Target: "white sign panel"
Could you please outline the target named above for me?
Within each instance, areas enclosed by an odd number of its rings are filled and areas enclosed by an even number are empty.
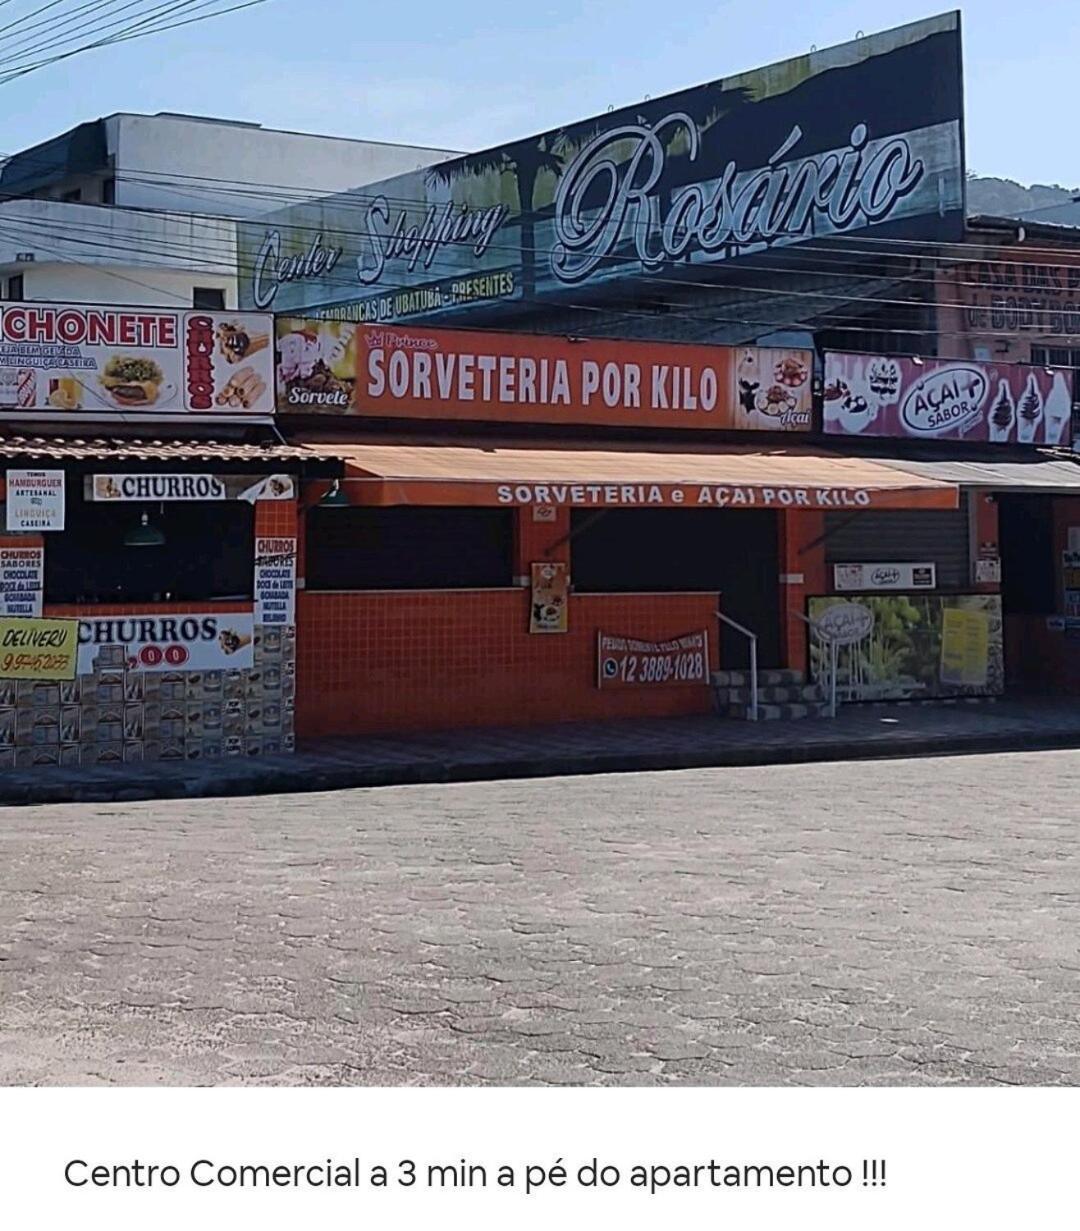
[[[254,660],[253,648],[254,630],[252,613],[210,612],[166,615],[154,613],[81,619],[79,630],[78,674],[91,674],[102,646],[124,645],[126,665],[129,670],[148,671],[196,671],[252,668]]]
[[[854,563],[834,565],[834,588],[839,592],[856,591],[896,591],[931,590],[936,587],[936,569],[934,563],[903,563],[882,562],[878,563]]]
[[[44,550],[41,546],[0,547],[0,617],[39,617],[42,613]]]
[[[6,473],[6,528],[10,531],[59,531],[64,529],[65,489],[65,476],[62,470],[37,471],[9,469]]]
[[[223,418],[267,417],[274,412],[272,320],[268,315],[232,312],[178,311],[156,308],[44,303],[0,304],[0,413],[5,418],[47,414],[52,418],[78,416],[138,418],[178,414]]]
[[[94,474],[87,484],[87,498],[95,502],[187,502],[233,500],[245,500],[253,504],[256,500],[289,500],[295,496],[295,483],[289,475],[254,476],[248,475],[225,476],[199,473]]]
[[[255,607],[255,623],[265,625],[287,626],[295,623],[295,601],[297,541],[295,537],[261,537],[256,539],[254,583]]]

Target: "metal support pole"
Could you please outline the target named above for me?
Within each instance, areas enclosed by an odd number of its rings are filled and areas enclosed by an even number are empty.
[[[750,718],[755,723],[758,719],[758,680],[757,657],[757,635],[751,635],[749,647],[751,679],[751,695]]]

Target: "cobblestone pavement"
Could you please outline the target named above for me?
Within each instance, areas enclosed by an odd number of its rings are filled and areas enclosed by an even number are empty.
[[[0,1080],[6,1083],[381,1083],[1074,1084],[1080,1073],[1080,751],[404,787],[247,799],[29,807],[0,809]]]
[[[1080,708],[1072,697],[1011,698],[993,702],[860,705],[844,706],[835,720],[743,722],[702,715],[457,730],[416,734],[332,738],[306,742],[295,755],[83,767],[29,768],[0,772],[0,805],[233,796],[554,775],[762,765],[853,759],[1080,747]]]

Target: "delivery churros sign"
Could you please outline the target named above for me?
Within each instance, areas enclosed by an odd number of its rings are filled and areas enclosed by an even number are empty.
[[[0,306],[0,415],[6,418],[47,413],[50,418],[179,415],[247,418],[273,415],[273,381],[272,318],[264,314],[217,312],[176,312],[157,308],[21,303]]]
[[[277,322],[278,410],[283,413],[329,413],[369,416],[536,423],[798,432],[810,431],[812,357],[808,351],[776,348],[700,346],[384,326],[353,326],[340,322],[287,318]]]

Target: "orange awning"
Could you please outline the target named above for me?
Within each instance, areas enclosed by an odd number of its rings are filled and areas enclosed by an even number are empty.
[[[695,451],[566,445],[559,447],[515,445],[333,442],[313,437],[295,442],[342,459],[347,469],[342,488],[351,503],[367,505],[548,505],[582,507],[654,507],[658,506],[833,509],[838,508],[957,508],[958,488],[951,483],[912,474],[865,459],[792,448],[758,449],[735,447]]]

